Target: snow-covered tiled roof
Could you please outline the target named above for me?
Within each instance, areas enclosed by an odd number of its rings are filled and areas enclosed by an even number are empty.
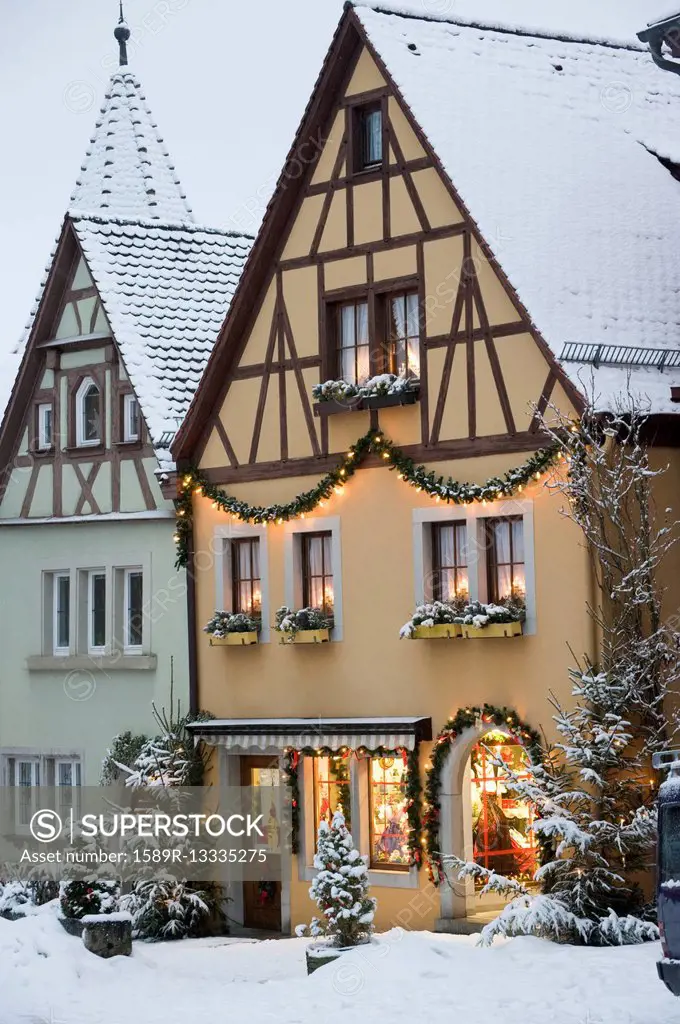
[[[98,289],[116,341],[154,441],[158,443],[166,432],[174,435],[190,403],[224,319],[252,243],[248,236],[198,226],[71,214],[74,229]]]
[[[135,75],[125,68],[113,73],[69,206],[70,211],[85,213],[106,213],[121,217],[155,219],[180,223],[193,221],[193,216],[166,147]]]
[[[610,343],[655,348],[680,348],[680,185],[656,156],[680,163],[680,77],[658,71],[647,52],[634,42],[629,47],[546,37],[402,15],[357,4],[357,16],[488,243],[541,332],[559,359],[566,342]],[[654,412],[678,412],[670,400],[670,384],[680,385],[680,369],[635,369],[629,374],[632,389],[650,398]],[[583,391],[593,384],[603,403],[628,383],[626,367],[584,367],[565,361],[565,369]]]

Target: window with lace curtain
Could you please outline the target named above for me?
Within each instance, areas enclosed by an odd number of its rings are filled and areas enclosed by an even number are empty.
[[[368,304],[367,300],[343,303],[336,306],[339,367],[339,378],[348,383],[357,385],[363,383],[371,376]]]
[[[385,342],[386,362],[385,371],[401,377],[420,377],[419,327],[419,301],[417,292],[410,292],[386,297],[386,335]]]
[[[496,602],[511,598],[524,600],[526,593],[526,582],[523,520],[521,516],[490,518],[486,520],[488,589],[489,601]]]
[[[304,534],[301,538],[302,570],[302,597],[304,606],[319,609],[326,615],[332,616],[334,608],[333,570],[332,557],[332,533],[324,532]]]

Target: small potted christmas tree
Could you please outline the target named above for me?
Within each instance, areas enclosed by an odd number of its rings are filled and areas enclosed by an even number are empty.
[[[327,942],[309,946],[306,954],[308,975],[327,963],[333,962],[347,950],[369,941],[373,930],[376,900],[368,896],[369,881],[366,861],[355,848],[343,814],[336,810],[331,824],[322,820],[318,831],[317,852],[314,859],[314,866],[318,872],[310,888],[310,896],[316,903],[323,916],[313,919],[310,925],[296,928],[297,935],[325,936]]]

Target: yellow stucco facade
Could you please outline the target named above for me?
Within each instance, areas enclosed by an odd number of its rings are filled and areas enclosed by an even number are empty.
[[[243,336],[231,338],[235,357],[195,459],[202,470],[234,496],[255,505],[282,504],[310,488],[372,426],[438,475],[478,484],[521,465],[542,443],[534,411],[550,402],[569,416],[577,400],[485,245],[372,56],[361,47],[328,119],[322,148],[307,175]],[[221,719],[366,718],[413,716],[431,720],[433,737],[459,708],[488,704],[512,707],[525,722],[555,738],[549,694],[568,700],[571,652],[595,656],[596,642],[584,607],[592,595],[591,573],[578,530],[560,514],[562,499],[541,479],[501,502],[460,506],[437,503],[373,460],[359,470],[344,490],[305,518],[267,527],[237,523],[199,495],[194,500],[197,677],[199,706]],[[427,531],[433,522],[465,521],[469,539],[483,538],[485,519],[509,516],[520,519],[524,532],[527,608],[524,636],[508,639],[401,641],[399,629],[428,591]],[[335,376],[333,320],[338,303],[366,299],[376,318],[369,323],[371,345],[380,347],[380,303],[400,289],[416,292],[419,304],[420,396],[413,405],[329,412],[310,398],[313,385]],[[332,535],[335,624],[330,644],[283,645],[272,627],[277,607],[300,603],[298,539],[311,530]],[[372,870],[373,894],[378,898],[377,926],[443,927],[478,910],[471,890],[446,895],[430,886],[425,869],[403,872]],[[219,603],[228,608],[231,594],[229,543],[244,536],[258,539],[264,624],[258,645],[211,648],[202,629]],[[484,728],[462,737],[447,769],[444,849],[464,855],[472,845],[469,800],[464,793],[471,749]],[[363,104],[379,104],[383,120],[383,168],[362,174],[353,171],[352,119]],[[281,922],[285,931],[310,917],[309,885],[312,851],[309,839],[284,880]],[[352,798],[362,852],[367,849],[365,775],[352,768]],[[485,597],[487,551],[481,542],[469,556],[478,596]],[[308,766],[302,765],[301,831],[309,837],[313,800]],[[218,748],[212,780],[225,780],[225,759],[239,756]],[[426,769],[432,743],[420,745],[421,774]]]

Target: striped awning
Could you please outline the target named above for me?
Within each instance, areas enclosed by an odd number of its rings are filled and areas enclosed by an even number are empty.
[[[338,750],[345,748],[356,750],[362,747],[371,750],[382,747],[388,750],[404,749],[413,750],[418,741],[432,739],[431,719],[420,717],[390,717],[386,718],[359,718],[337,719],[315,718],[281,719],[230,719],[191,723],[188,728],[208,744],[225,748],[233,753],[280,753],[287,748],[299,750],[306,748]]]

